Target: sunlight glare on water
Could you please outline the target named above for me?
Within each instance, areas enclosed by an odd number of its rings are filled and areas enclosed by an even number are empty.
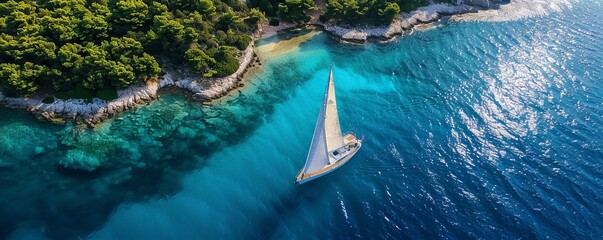
[[[389,44],[344,45],[319,32],[292,33],[256,42],[263,66],[252,71],[245,87],[211,105],[190,102],[178,93],[163,92],[161,98],[147,106],[123,114],[93,131],[37,122],[23,112],[3,109],[0,118],[0,167],[0,184],[1,204],[0,237],[12,239],[67,238],[116,239],[290,239],[307,238],[464,239],[483,238],[506,239],[600,239],[603,235],[603,84],[603,26],[595,21],[603,10],[600,2],[534,1],[530,9],[525,9],[526,1],[519,1],[500,10],[497,20],[438,23],[434,29],[414,33]],[[342,129],[366,137],[362,148],[350,162],[333,173],[298,187],[293,182],[296,174],[304,164],[322,98],[330,62],[333,66]],[[81,164],[73,153],[95,160],[103,166],[93,174],[79,174],[59,168],[67,158]],[[504,19],[513,7],[519,12],[511,19]],[[288,54],[274,54],[270,49],[286,50]]]

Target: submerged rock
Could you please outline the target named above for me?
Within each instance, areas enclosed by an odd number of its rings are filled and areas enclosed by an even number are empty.
[[[34,153],[35,155],[39,155],[44,153],[46,151],[44,147],[38,146],[37,145],[34,149]]]
[[[195,101],[204,101],[208,100],[204,94],[198,93],[196,93],[191,96],[191,98]]]
[[[21,123],[17,122],[1,126],[0,127],[0,157],[19,161],[31,161],[35,155],[41,154],[47,150],[52,150],[57,148],[57,140],[56,136],[47,133],[35,127],[31,127]]]
[[[96,156],[79,149],[68,150],[66,157],[59,161],[59,164],[66,168],[77,170],[82,170],[91,172],[95,170],[102,165],[100,159]]]

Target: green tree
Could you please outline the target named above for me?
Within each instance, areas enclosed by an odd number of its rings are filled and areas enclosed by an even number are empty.
[[[80,69],[84,61],[84,57],[82,55],[83,51],[83,47],[76,43],[69,43],[64,45],[59,49],[58,54],[58,59],[62,66],[69,69]]]
[[[25,35],[30,34],[35,32],[30,31],[26,31],[30,25],[37,25],[35,22],[35,15],[36,9],[33,5],[23,2],[16,2],[13,0],[9,0],[9,1],[0,5],[0,11],[5,19],[6,29],[4,30],[7,33],[15,35]]]
[[[94,90],[95,89],[99,89],[104,87],[107,79],[107,75],[114,65],[111,61],[107,59],[108,55],[106,51],[101,48],[101,46],[89,43],[84,47],[88,55],[84,57],[84,60],[82,72],[84,79],[82,80],[82,84],[85,88]]]
[[[134,56],[131,65],[134,69],[135,74],[137,79],[147,79],[158,75],[162,71],[158,63],[154,57],[146,53],[143,53],[142,56]]]
[[[33,93],[37,90],[39,86],[36,82],[36,80],[41,74],[43,70],[42,66],[37,66],[30,62],[26,62],[22,67],[16,64],[8,63],[0,63],[0,84],[7,95],[25,95]]]
[[[256,8],[252,8],[249,13],[249,17],[244,21],[246,21],[251,25],[257,25],[260,21],[264,22],[268,22],[268,20],[263,12],[262,12]]]
[[[157,40],[165,44],[166,45],[170,45],[176,43],[180,43],[184,41],[185,34],[184,28],[185,28],[182,24],[177,21],[169,19],[167,15],[162,15],[158,16],[155,16],[152,29],[158,36]]]
[[[149,7],[149,12],[151,16],[161,15],[169,12],[168,8],[165,4],[158,2],[153,1]]]
[[[104,19],[106,18],[90,13],[88,13],[83,16],[81,20],[78,24],[77,29],[78,36],[81,41],[93,41],[107,38],[110,27],[109,23]]]
[[[124,33],[130,30],[134,30],[140,27],[145,23],[146,17],[148,13],[148,5],[142,0],[113,0],[112,7],[112,12],[111,19],[116,24],[113,24],[114,30],[120,33]]]
[[[49,16],[45,16],[39,20],[45,31],[44,36],[48,36],[56,42],[61,44],[69,42],[75,38],[76,34],[75,30],[77,27],[78,21],[75,20],[67,16],[61,16],[56,18]]]
[[[234,48],[229,46],[221,46],[218,50],[214,55],[216,62],[212,68],[216,72],[213,76],[220,77],[224,77],[229,75],[233,73],[237,70],[239,66],[239,60],[235,57],[238,51]]]
[[[119,59],[123,57],[129,59],[135,56],[140,56],[143,52],[143,47],[141,43],[131,38],[127,37],[123,37],[119,38],[112,38],[108,41],[103,41],[101,45],[102,49],[107,52],[111,59]]]
[[[326,21],[330,19],[335,19],[346,23],[353,24],[365,23],[372,24],[389,24],[401,11],[401,4],[410,4],[413,6],[422,4],[423,0],[400,0],[396,2],[392,0],[327,0],[325,13],[320,17],[321,21]]]
[[[390,2],[386,3],[386,7],[383,9],[379,9],[378,12],[379,17],[381,25],[382,24],[387,24],[391,22],[394,18],[400,14],[400,8],[398,4],[396,3],[388,3]]]
[[[206,77],[211,77],[214,73],[207,74],[211,70],[211,66],[215,65],[216,61],[208,55],[202,50],[198,48],[192,48],[187,50],[185,54],[186,56],[186,60],[188,64],[192,69],[201,73],[206,74]]]
[[[92,13],[96,16],[102,17],[106,19],[111,15],[111,11],[106,0],[98,0],[100,1],[95,1],[91,3],[90,2],[89,11]]]
[[[206,22],[203,17],[199,12],[195,11],[186,16],[188,17],[182,20],[186,26],[192,27],[199,31],[202,31],[206,29]]]
[[[155,57],[177,64],[183,63],[207,76],[223,76],[233,73],[238,67],[237,55],[246,48],[251,40],[249,33],[257,28],[257,23],[266,17],[259,10],[250,8],[238,0],[37,0],[0,0],[0,62],[1,66],[0,83],[3,92],[18,95],[34,93],[41,86],[51,86],[64,96],[90,99],[99,89],[111,91],[157,76],[161,69]],[[290,0],[287,11],[293,13],[298,8],[312,7],[311,0]],[[287,0],[262,0],[274,7]]]
[[[278,5],[278,15],[283,19],[287,21],[301,23],[309,22],[311,18],[305,14],[305,11],[317,10],[312,0],[286,0],[285,2]]]
[[[9,58],[13,59],[14,62],[18,63],[22,63],[26,61],[30,61],[38,63],[52,62],[56,57],[55,50],[56,52],[56,47],[55,43],[46,41],[41,37],[37,36],[33,37],[32,36],[20,37],[22,38],[13,39],[8,42],[7,51]]]
[[[126,87],[130,85],[135,81],[135,76],[133,67],[119,62],[110,61],[111,68],[107,74],[107,76],[110,81],[111,85],[112,85],[118,88],[122,88]]]
[[[226,31],[235,23],[239,20],[237,16],[231,11],[229,11],[220,16],[217,23],[216,24],[216,29]]]
[[[197,0],[196,9],[197,10],[202,14],[208,16],[212,14],[216,11],[216,8],[211,0]]]
[[[58,91],[63,90],[68,90],[75,85],[83,81],[84,80],[80,77],[86,73],[83,73],[84,61],[84,49],[81,45],[69,43],[62,46],[58,51],[57,56],[57,60],[61,63],[62,71],[55,69],[55,75],[61,76],[57,78],[53,78],[52,85],[54,89]]]

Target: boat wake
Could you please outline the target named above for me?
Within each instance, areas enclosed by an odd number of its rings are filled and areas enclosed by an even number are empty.
[[[508,4],[501,5],[499,9],[493,9],[453,16],[449,19],[452,21],[485,21],[498,22],[511,21],[534,17],[538,17],[545,16],[551,13],[563,11],[561,10],[572,8],[572,4],[570,0],[513,0]]]

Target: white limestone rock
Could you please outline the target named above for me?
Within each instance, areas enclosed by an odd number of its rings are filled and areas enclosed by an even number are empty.
[[[478,11],[477,7],[461,4],[462,5],[440,4],[434,4],[427,6],[418,8],[417,10],[401,14],[399,19],[394,20],[389,26],[363,26],[357,27],[330,25],[323,25],[324,29],[345,41],[359,43],[366,42],[369,38],[373,38],[383,40],[388,40],[397,35],[403,35],[417,25],[431,22],[439,20],[442,15],[448,15],[464,13]]]
[[[484,8],[491,8],[499,5],[502,1],[500,0],[463,0],[464,4],[481,7]]]

